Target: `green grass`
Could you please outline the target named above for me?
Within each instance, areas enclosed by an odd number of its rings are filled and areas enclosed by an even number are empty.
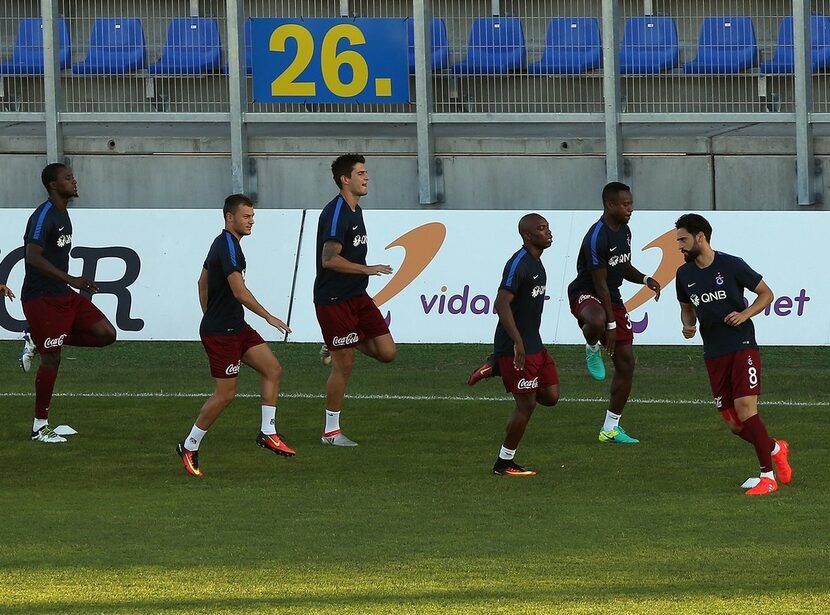
[[[80,431],[66,446],[29,443],[32,401],[33,384],[34,375],[16,371],[17,342],[0,345],[0,613],[457,613],[817,613],[830,611],[830,536],[825,529],[830,500],[824,488],[829,448],[824,436],[830,386],[830,348],[764,348],[763,415],[772,435],[788,438],[793,448],[794,483],[770,498],[744,498],[737,486],[758,469],[751,447],[729,433],[710,404],[630,403],[623,423],[643,444],[624,448],[601,445],[595,440],[605,404],[573,400],[605,398],[608,385],[586,378],[580,347],[554,347],[551,351],[560,369],[563,401],[554,409],[538,408],[516,458],[541,472],[531,480],[497,478],[489,474],[512,403],[496,381],[468,389],[463,380],[488,349],[471,345],[401,346],[397,363],[382,366],[359,358],[350,393],[392,395],[390,399],[348,399],[343,416],[344,431],[362,445],[352,450],[320,446],[322,399],[287,396],[280,404],[278,424],[299,456],[290,460],[274,457],[252,443],[260,422],[257,399],[239,398],[204,439],[201,452],[204,480],[187,477],[172,449],[191,427],[202,400],[198,397],[55,397],[51,424],[68,423]],[[65,349],[57,393],[205,393],[212,385],[199,344],[120,343],[104,350]],[[640,347],[632,399],[703,400],[710,396],[699,349]],[[275,345],[285,369],[283,392],[321,395],[326,374],[312,344]],[[257,393],[256,375],[243,371],[239,392]],[[405,395],[435,395],[446,400],[405,400]],[[459,399],[468,395],[499,399],[472,401]],[[772,405],[788,399],[802,404]]]

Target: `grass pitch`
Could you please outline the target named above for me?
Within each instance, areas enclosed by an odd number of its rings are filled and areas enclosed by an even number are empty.
[[[490,472],[512,404],[496,380],[466,388],[466,375],[488,351],[483,345],[400,346],[397,363],[382,366],[359,358],[342,418],[343,431],[361,444],[356,449],[333,449],[319,444],[326,370],[318,362],[316,345],[282,344],[273,346],[286,369],[277,423],[299,455],[283,460],[254,445],[260,413],[256,397],[238,398],[204,439],[200,453],[205,479],[187,477],[174,453],[175,443],[186,435],[211,384],[205,358],[199,344],[121,343],[103,350],[65,349],[50,423],[69,423],[81,433],[62,446],[29,442],[34,373],[23,375],[15,367],[19,343],[1,342],[0,351],[0,609],[2,613],[611,613],[817,613],[830,611],[830,534],[825,530],[830,501],[826,487],[830,349],[764,348],[763,415],[772,435],[790,440],[795,481],[770,498],[745,498],[737,487],[758,469],[752,448],[728,432],[711,404],[700,348],[639,347],[634,390],[623,420],[627,431],[643,441],[638,447],[601,446],[595,439],[605,410],[608,382],[595,383],[585,375],[581,347],[551,347],[562,381],[562,401],[554,409],[538,408],[516,458],[541,473],[534,479],[495,478]],[[255,373],[243,369],[239,393],[252,396],[259,389]]]

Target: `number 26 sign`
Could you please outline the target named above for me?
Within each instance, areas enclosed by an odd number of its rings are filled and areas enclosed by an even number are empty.
[[[252,19],[253,90],[255,102],[296,103],[396,103],[409,102],[409,79],[407,27],[405,19]]]

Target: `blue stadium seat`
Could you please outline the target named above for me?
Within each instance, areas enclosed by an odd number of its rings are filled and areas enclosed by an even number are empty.
[[[525,69],[527,61],[525,38],[521,21],[517,18],[503,17],[493,17],[491,18],[476,18],[473,23],[469,39],[466,59],[452,67],[455,74],[505,74]]]
[[[44,74],[44,57],[42,23],[42,18],[24,18],[19,22],[17,36],[11,58],[7,61],[0,64],[0,75],[29,75]],[[56,22],[59,44],[59,64],[61,70],[69,67],[71,62],[70,37],[66,20],[59,17]]]
[[[87,57],[82,61],[71,66],[74,74],[125,74],[147,67],[147,56],[144,33],[141,20],[136,18],[97,18],[93,25]]]
[[[217,20],[210,18],[189,17],[172,19],[168,27],[166,39],[161,58],[149,67],[149,73],[155,75],[175,74],[180,75],[196,75],[221,71],[221,47]]]
[[[619,54],[620,74],[656,74],[679,67],[679,48],[676,24],[672,17],[663,17],[648,16],[626,18],[623,40]]]
[[[552,18],[548,25],[545,46],[540,60],[527,68],[530,74],[580,74],[602,67],[602,52],[599,22],[595,17],[573,17],[571,18]]]
[[[684,65],[684,72],[688,74],[728,74],[737,73],[756,65],[758,60],[758,51],[754,28],[750,17],[725,16],[705,17],[701,28],[698,47],[698,54],[696,59]]]
[[[794,37],[793,17],[787,16],[781,20],[778,35],[777,48],[772,59],[759,65],[761,72],[765,74],[786,74],[793,73],[795,68]],[[830,17],[822,15],[813,15],[810,20],[811,36],[811,63],[813,73],[830,67]]]
[[[446,24],[444,20],[440,18],[432,18],[431,38],[432,50],[432,71],[435,72],[449,68],[450,64],[448,36]],[[407,20],[408,34],[409,68],[410,74],[414,74],[415,70],[414,27],[414,22],[411,18]]]

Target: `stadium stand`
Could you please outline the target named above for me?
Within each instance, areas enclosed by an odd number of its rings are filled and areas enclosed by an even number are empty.
[[[751,18],[743,16],[718,16],[705,18],[701,28],[697,55],[696,59],[684,65],[683,69],[686,74],[725,74],[741,72],[756,65],[758,61],[758,49],[755,32]]]
[[[622,43],[619,55],[620,74],[654,74],[661,73],[679,66],[679,49],[677,27],[674,19],[670,17],[631,17],[626,20]]]
[[[20,20],[12,56],[8,61],[0,63],[0,75],[31,75],[44,74],[44,51],[41,18],[25,18]],[[56,20],[56,27],[59,39],[59,63],[61,70],[70,67],[71,57],[71,50],[69,29],[65,19],[61,18]]]
[[[768,61],[760,64],[760,71],[765,74],[789,74],[794,72],[795,66],[795,54],[793,36],[793,17],[785,16],[781,21],[778,33],[777,45],[774,56]],[[813,15],[810,20],[811,38],[811,63],[813,72],[825,70],[830,66],[830,17],[822,15]]]
[[[147,53],[143,28],[140,18],[97,18],[94,23],[90,40],[87,57],[81,62],[72,65],[72,72],[78,74],[125,74],[147,67]]]
[[[524,31],[521,20],[513,17],[489,17],[474,19],[470,34],[466,59],[453,66],[453,72],[457,74],[490,75],[506,74],[526,69],[527,63],[527,52]]]
[[[581,74],[601,67],[602,59],[602,49],[599,22],[595,17],[565,17],[551,19],[547,28],[544,48],[540,59],[527,67],[530,74]]]
[[[173,74],[178,75],[195,75],[221,71],[221,48],[218,24],[214,18],[175,18],[170,21],[167,32],[167,36],[160,60],[149,66],[149,73],[153,75]]]

